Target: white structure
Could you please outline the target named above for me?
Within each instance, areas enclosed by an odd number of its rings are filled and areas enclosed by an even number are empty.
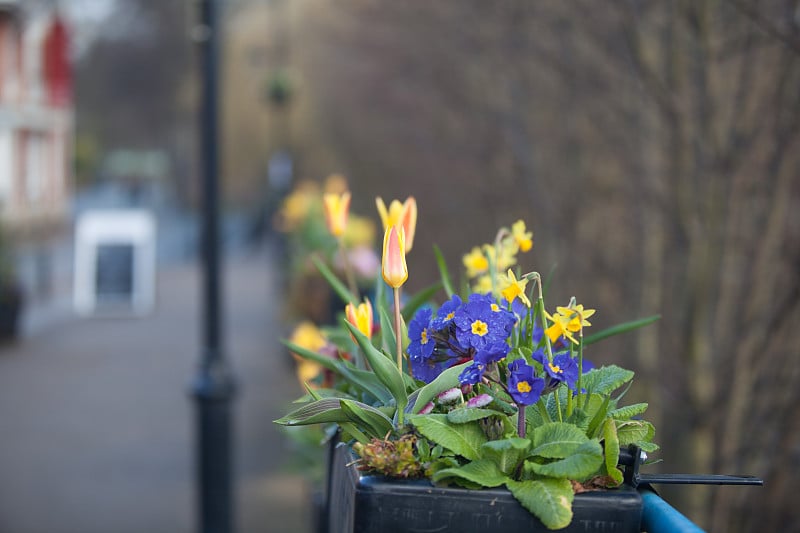
[[[68,56],[68,36],[66,27],[55,10],[25,9],[25,3],[14,0],[0,0],[0,220],[5,226],[25,232],[65,222],[71,185],[71,169],[73,134],[72,87],[71,72]]]
[[[76,225],[74,282],[74,303],[76,311],[82,315],[99,314],[124,315],[129,314],[140,315],[150,312],[155,305],[156,229],[155,217],[148,211],[140,209],[92,210],[80,216]]]

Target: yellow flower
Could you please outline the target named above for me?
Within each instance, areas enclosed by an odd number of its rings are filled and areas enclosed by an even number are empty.
[[[319,199],[319,191],[318,187],[314,182],[308,181],[302,181],[297,186],[284,200],[282,204],[278,223],[280,227],[281,231],[290,232],[295,230],[309,215],[314,205]]]
[[[362,333],[369,338],[371,338],[373,326],[373,309],[368,299],[365,299],[363,303],[359,304],[357,307],[351,303],[346,304],[345,312],[348,322],[355,326]]]
[[[298,382],[304,385],[309,384],[319,376],[324,370],[323,366],[308,360],[303,360],[298,363],[296,371]],[[316,386],[311,385],[314,389]]]
[[[347,224],[351,196],[349,192],[345,192],[340,195],[329,193],[323,196],[324,207],[326,224],[331,234],[336,237],[340,237],[344,234]]]
[[[356,248],[360,246],[365,246],[372,247],[374,243],[376,234],[376,230],[374,222],[370,219],[353,214],[348,217],[347,227],[344,236],[344,240],[347,248]]]
[[[570,319],[558,313],[551,315],[545,311],[545,316],[554,323],[544,331],[546,335],[547,335],[551,342],[555,342],[559,337],[564,336],[572,342],[578,345],[578,341],[572,336],[568,327]]]
[[[405,238],[404,231],[402,226],[390,226],[385,233],[383,246],[382,263],[382,275],[387,284],[394,288],[399,288],[404,284],[408,277],[408,272],[405,255]]]
[[[507,276],[500,278],[501,283],[506,285],[500,292],[509,304],[517,297],[528,307],[531,307],[531,303],[526,294],[525,295],[525,290],[528,280],[524,278],[517,280],[512,270],[508,269]]]
[[[463,257],[463,263],[467,271],[467,276],[471,278],[475,277],[487,271],[489,267],[489,264],[488,260],[479,247],[475,246],[472,251]]]
[[[500,244],[499,251],[496,260],[496,266],[498,271],[506,270],[516,264],[516,254],[518,250],[518,247],[516,243],[513,239],[509,238],[510,239],[504,239]]]
[[[567,329],[572,332],[578,332],[584,327],[588,327],[592,324],[586,319],[595,314],[596,310],[592,309],[584,309],[583,304],[579,304],[574,307],[556,307],[557,313],[561,315],[568,320]]]
[[[523,252],[527,252],[532,248],[533,242],[532,238],[533,234],[532,232],[526,232],[526,226],[524,220],[519,220],[513,224],[511,228],[511,232],[519,248]]]
[[[299,346],[315,352],[319,350],[326,345],[327,341],[320,330],[310,321],[303,321],[294,330],[290,338],[291,342]]]
[[[493,291],[491,276],[487,274],[479,277],[473,284],[472,290],[476,293],[485,294]]]
[[[392,226],[399,226],[403,228],[405,235],[405,252],[407,253],[411,251],[413,244],[417,219],[417,205],[414,197],[408,197],[405,202],[401,204],[398,200],[393,200],[387,210],[382,198],[376,197],[376,205],[385,231]]]

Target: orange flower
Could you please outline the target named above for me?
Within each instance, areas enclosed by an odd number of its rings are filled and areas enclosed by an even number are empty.
[[[380,197],[376,197],[376,205],[385,231],[392,226],[401,226],[405,234],[405,251],[406,253],[411,251],[413,244],[417,219],[417,206],[415,198],[411,196],[402,204],[397,200],[392,201],[388,209]]]
[[[365,299],[364,302],[356,306],[352,303],[348,303],[345,309],[346,317],[349,323],[353,325],[368,338],[372,336],[373,322],[373,309],[368,299]]]
[[[327,226],[332,235],[336,237],[340,237],[344,234],[347,224],[351,195],[346,191],[340,195],[328,193],[323,196],[325,217]]]
[[[390,226],[385,233],[383,246],[382,265],[382,275],[387,284],[396,289],[402,286],[408,278],[408,272],[405,255],[405,236],[402,226]]]

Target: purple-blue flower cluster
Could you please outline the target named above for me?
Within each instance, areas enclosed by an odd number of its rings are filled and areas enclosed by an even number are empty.
[[[471,360],[482,369],[489,363],[500,361],[508,354],[510,347],[507,341],[512,331],[517,319],[513,313],[501,308],[490,295],[472,294],[465,303],[456,295],[442,305],[434,317],[431,309],[423,308],[417,312],[408,327],[410,342],[408,349],[413,376],[427,383],[434,379],[447,368]],[[479,381],[483,371],[475,367],[472,375],[477,377],[475,382]]]

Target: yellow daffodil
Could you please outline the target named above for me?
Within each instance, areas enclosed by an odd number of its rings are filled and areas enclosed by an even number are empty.
[[[343,175],[339,174],[330,174],[326,179],[324,185],[324,189],[325,193],[330,194],[335,194],[340,195],[347,191],[348,189],[347,179]]]
[[[572,342],[578,345],[578,342],[572,335],[568,327],[570,319],[558,313],[551,315],[545,311],[545,315],[553,324],[545,330],[545,334],[547,335],[551,342],[555,342],[559,337],[564,336]]]
[[[470,253],[463,256],[463,263],[467,271],[467,276],[471,278],[475,277],[487,271],[489,267],[489,261],[479,247],[474,247]]]
[[[584,327],[588,327],[592,324],[586,319],[595,314],[596,310],[592,309],[584,309],[583,304],[579,304],[574,307],[556,307],[557,313],[561,315],[568,320],[567,329],[572,332],[578,332]]]
[[[346,317],[349,323],[355,326],[362,333],[369,338],[372,334],[373,324],[373,309],[368,299],[365,299],[364,302],[356,306],[352,303],[348,303],[345,309]]]
[[[383,245],[382,264],[382,276],[386,283],[396,289],[402,286],[408,278],[408,270],[405,255],[405,236],[402,226],[390,226],[385,233]]]
[[[489,293],[493,291],[492,280],[490,275],[486,274],[481,276],[474,281],[472,288],[473,292],[483,294]]]
[[[351,195],[346,191],[340,195],[329,193],[323,196],[324,207],[326,224],[331,234],[336,237],[340,237],[344,234],[347,224]]]
[[[512,225],[511,230],[512,235],[519,248],[520,251],[525,252],[529,251],[532,248],[533,242],[532,238],[533,234],[532,232],[526,232],[526,226],[524,220],[519,220]]]
[[[291,342],[299,346],[315,352],[319,350],[326,345],[327,341],[320,330],[311,321],[303,321],[295,328],[290,338]]]
[[[403,228],[405,235],[405,252],[407,253],[411,251],[413,244],[417,219],[417,205],[414,197],[408,197],[405,202],[401,204],[398,200],[393,200],[390,204],[388,210],[381,197],[376,197],[376,205],[385,231],[392,226],[399,226]]]
[[[507,302],[511,303],[515,298],[519,298],[527,307],[531,307],[531,303],[525,292],[525,290],[528,280],[524,278],[517,280],[512,270],[508,269],[506,277],[500,277],[501,283],[506,286],[501,291],[501,293]]]

